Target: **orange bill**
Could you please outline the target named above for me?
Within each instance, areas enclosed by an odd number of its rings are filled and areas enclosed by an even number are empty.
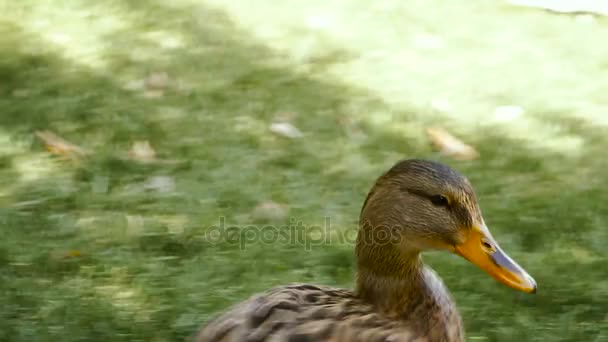
[[[535,280],[520,266],[514,261],[501,249],[485,226],[479,226],[470,230],[466,239],[463,243],[455,246],[454,252],[480,268],[498,281],[514,289],[528,293],[535,293],[537,288]]]

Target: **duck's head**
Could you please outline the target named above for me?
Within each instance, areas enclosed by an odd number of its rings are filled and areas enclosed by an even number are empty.
[[[529,293],[536,292],[536,284],[533,278],[504,252],[493,237],[484,221],[472,186],[464,176],[447,166],[436,162],[421,160],[407,160],[398,163],[378,179],[365,201],[361,214],[360,223],[361,228],[357,243],[358,264],[360,268],[374,267],[377,272],[394,272],[390,265],[407,265],[408,259],[417,257],[420,252],[426,250],[445,250],[461,256],[486,272],[498,281],[514,289]]]

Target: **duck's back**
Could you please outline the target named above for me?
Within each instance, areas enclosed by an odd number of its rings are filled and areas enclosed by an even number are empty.
[[[235,341],[284,342],[331,341],[336,342],[349,341],[353,342],[362,341],[370,342],[379,341],[409,342],[460,341],[462,337],[458,320],[456,330],[450,333],[451,326],[444,324],[439,324],[429,331],[419,331],[405,321],[389,318],[375,311],[372,306],[355,297],[351,291],[307,284],[298,284],[273,289],[239,304],[211,322],[200,331],[195,341],[200,342]],[[431,321],[434,317],[428,317]]]

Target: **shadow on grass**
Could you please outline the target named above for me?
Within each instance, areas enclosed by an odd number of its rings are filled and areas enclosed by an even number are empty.
[[[1,304],[0,338],[13,341],[38,340],[182,340],[218,310],[269,286],[297,280],[349,286],[352,268],[351,245],[340,245],[305,251],[301,245],[274,245],[252,244],[243,249],[229,243],[214,244],[204,239],[205,228],[224,216],[236,225],[249,223],[247,214],[258,202],[269,199],[290,204],[292,216],[316,224],[329,215],[338,226],[352,225],[371,180],[397,159],[409,156],[436,158],[422,141],[354,119],[367,113],[399,111],[407,122],[407,110],[391,108],[362,90],[322,79],[322,74],[295,65],[234,26],[222,12],[204,7],[170,7],[156,3],[120,2],[131,21],[104,38],[103,67],[91,68],[64,58],[59,50],[14,24],[0,39],[0,87],[1,133],[23,144],[1,155],[0,184],[6,185],[10,206],[1,210],[5,235],[0,244]],[[473,138],[484,157],[475,163],[455,165],[471,178],[481,194],[486,218],[526,262],[542,288],[535,298],[515,297],[453,257],[436,266],[460,303],[470,334],[497,340],[526,339],[530,331],[543,340],[599,339],[606,323],[600,308],[607,307],[604,264],[607,256],[599,241],[607,241],[602,228],[607,212],[597,204],[607,200],[600,190],[607,182],[600,147],[606,140],[602,130],[562,116],[560,124],[592,146],[572,156],[534,149],[488,130]],[[95,152],[87,161],[73,165],[42,156],[31,132],[47,128]],[[178,159],[177,163],[142,165],[123,158],[132,142],[139,139],[149,140],[163,159]],[[291,140],[269,134],[267,128],[276,115],[295,112],[294,124],[307,134],[304,138]],[[168,175],[176,179],[176,195],[139,191],[142,184],[155,175]],[[163,71],[170,78],[162,95],[148,93],[129,83]],[[153,31],[180,38],[183,47],[166,48],[143,33]],[[50,169],[33,177],[22,177],[23,168],[40,166],[39,157]],[[344,56],[338,49],[327,55]]]

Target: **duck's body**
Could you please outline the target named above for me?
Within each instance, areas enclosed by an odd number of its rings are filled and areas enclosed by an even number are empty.
[[[529,275],[501,251],[485,226],[472,189],[465,178],[445,165],[428,161],[408,160],[397,164],[378,180],[365,201],[361,214],[356,250],[358,273],[354,291],[307,284],[302,284],[279,287],[240,303],[204,327],[197,336],[197,342],[234,341],[312,342],[317,341],[348,342],[367,341],[458,342],[464,340],[461,318],[447,290],[437,275],[422,263],[419,253],[426,249],[445,249],[461,255],[507,285],[526,292],[534,292],[537,286]]]
[[[239,304],[209,324],[199,334],[197,342],[226,341],[292,342],[341,341],[364,342],[385,341],[404,342],[463,341],[463,334],[460,317],[450,297],[438,277],[431,270],[425,269],[424,273],[427,294],[419,296],[400,312],[382,312],[378,308],[357,296],[355,291],[308,284],[297,284],[275,288]]]

